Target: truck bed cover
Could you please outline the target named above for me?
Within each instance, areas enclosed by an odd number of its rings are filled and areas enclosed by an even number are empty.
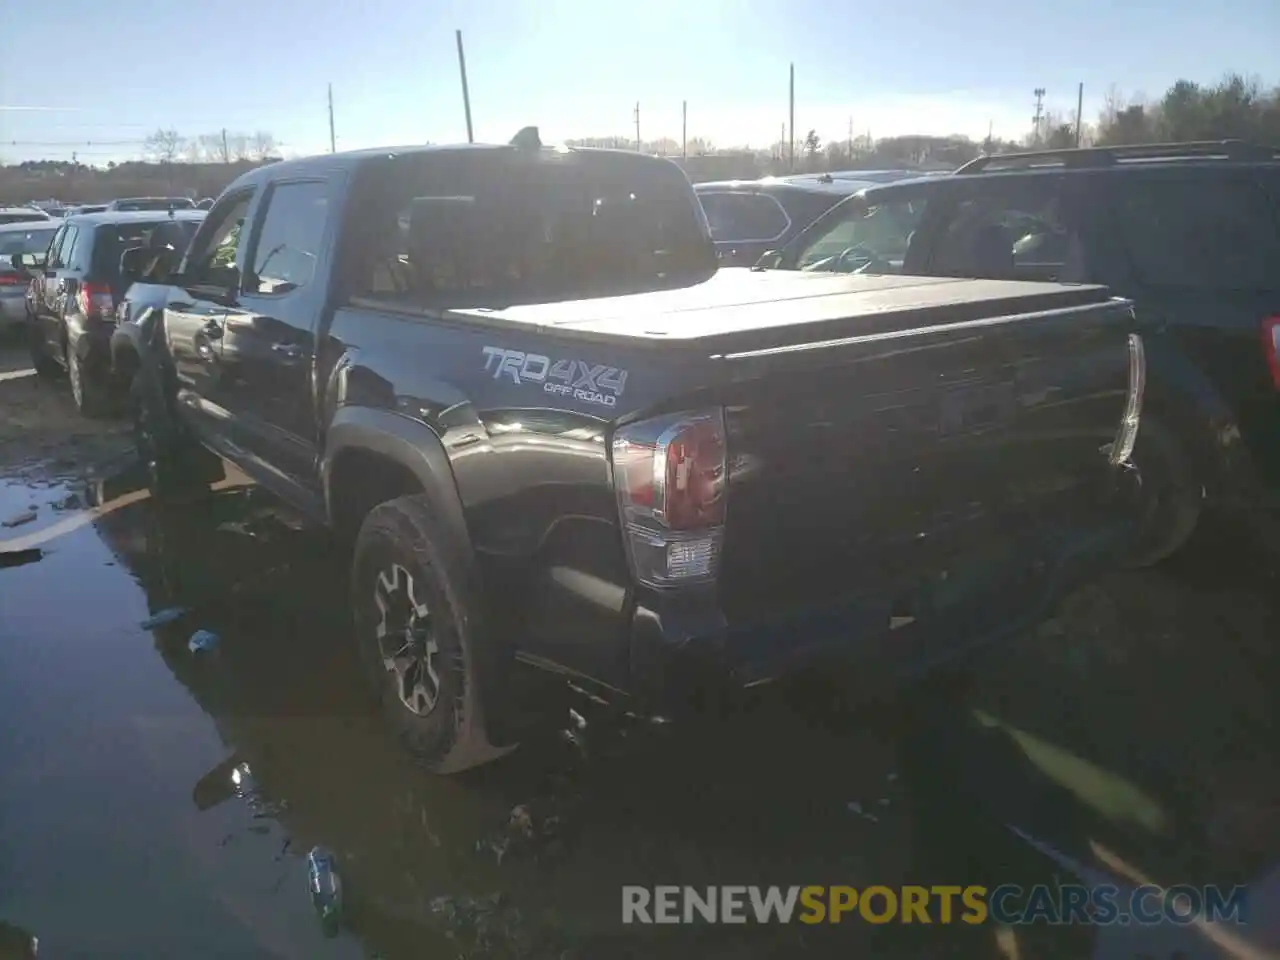
[[[741,336],[776,331],[782,344],[818,340],[827,336],[848,337],[1103,304],[1112,298],[1104,286],[908,276],[839,275],[787,271],[757,272],[746,269],[725,269],[697,286],[641,294],[490,309],[450,309],[448,317],[589,339],[712,345]]]

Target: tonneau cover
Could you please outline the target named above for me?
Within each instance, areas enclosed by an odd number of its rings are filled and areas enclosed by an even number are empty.
[[[931,277],[852,275],[813,272],[767,271],[732,268],[721,270],[705,283],[680,289],[621,296],[492,309],[452,310],[453,316],[545,330],[561,336],[666,342],[714,341],[731,336],[810,325],[822,327],[841,320],[840,336],[850,336],[1104,303],[1110,298],[1106,288],[1098,286]],[[788,329],[785,341],[805,341],[818,331]]]

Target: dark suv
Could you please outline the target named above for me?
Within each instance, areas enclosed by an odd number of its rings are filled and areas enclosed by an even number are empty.
[[[1280,545],[1280,212],[1280,154],[1273,148],[1229,141],[1012,154],[979,158],[950,175],[868,188],[831,209],[782,249],[763,255],[760,268],[977,277],[1100,283],[1135,301],[1150,372],[1137,456],[1150,497],[1150,516],[1133,562],[1155,563],[1188,541],[1206,508],[1266,533],[1272,546]]]
[[[168,214],[156,212],[107,212],[67,217],[55,233],[42,264],[29,271],[33,277],[29,293],[34,319],[28,334],[33,363],[41,375],[55,375],[67,370],[77,408],[87,415],[100,415],[110,411],[113,399],[109,371],[109,342],[116,318],[115,306],[127,289],[130,280],[121,271],[121,257],[128,248],[147,246],[151,235],[158,228],[172,231],[174,223],[190,237],[204,217],[204,212],[191,210]]]

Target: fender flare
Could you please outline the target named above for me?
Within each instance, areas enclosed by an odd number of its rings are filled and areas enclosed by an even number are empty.
[[[474,563],[474,554],[462,504],[450,462],[439,437],[429,426],[392,411],[370,407],[344,406],[337,410],[326,432],[325,449],[319,465],[326,515],[331,524],[335,518],[331,484],[333,468],[345,450],[357,449],[384,457],[408,469],[418,480],[457,547]]]
[[[1238,425],[1234,411],[1210,378],[1177,344],[1162,336],[1144,335],[1148,363],[1147,391],[1142,415],[1158,421],[1180,438],[1204,480],[1211,500],[1248,489],[1252,483],[1252,469],[1247,451],[1240,442]]]

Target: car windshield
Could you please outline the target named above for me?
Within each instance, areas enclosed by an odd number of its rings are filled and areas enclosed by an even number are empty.
[[[53,235],[56,231],[57,227],[37,228],[13,230],[0,230],[0,257],[9,257],[15,254],[45,254]]]
[[[609,157],[601,160],[571,153],[446,164],[408,157],[374,181],[363,221],[354,232],[352,257],[359,262],[360,275],[353,278],[353,289],[380,297],[465,300],[499,298],[505,302],[532,302],[656,289],[695,282],[715,271],[715,253],[704,216],[688,181],[678,168]]]
[[[0,212],[0,224],[31,222],[41,222],[49,219],[43,212],[37,211],[12,211],[8,212]]]
[[[794,257],[789,259],[796,269],[811,271],[886,273],[901,272],[911,238],[925,210],[924,198],[885,201],[868,206],[862,198],[856,197],[841,203],[798,238]]]

